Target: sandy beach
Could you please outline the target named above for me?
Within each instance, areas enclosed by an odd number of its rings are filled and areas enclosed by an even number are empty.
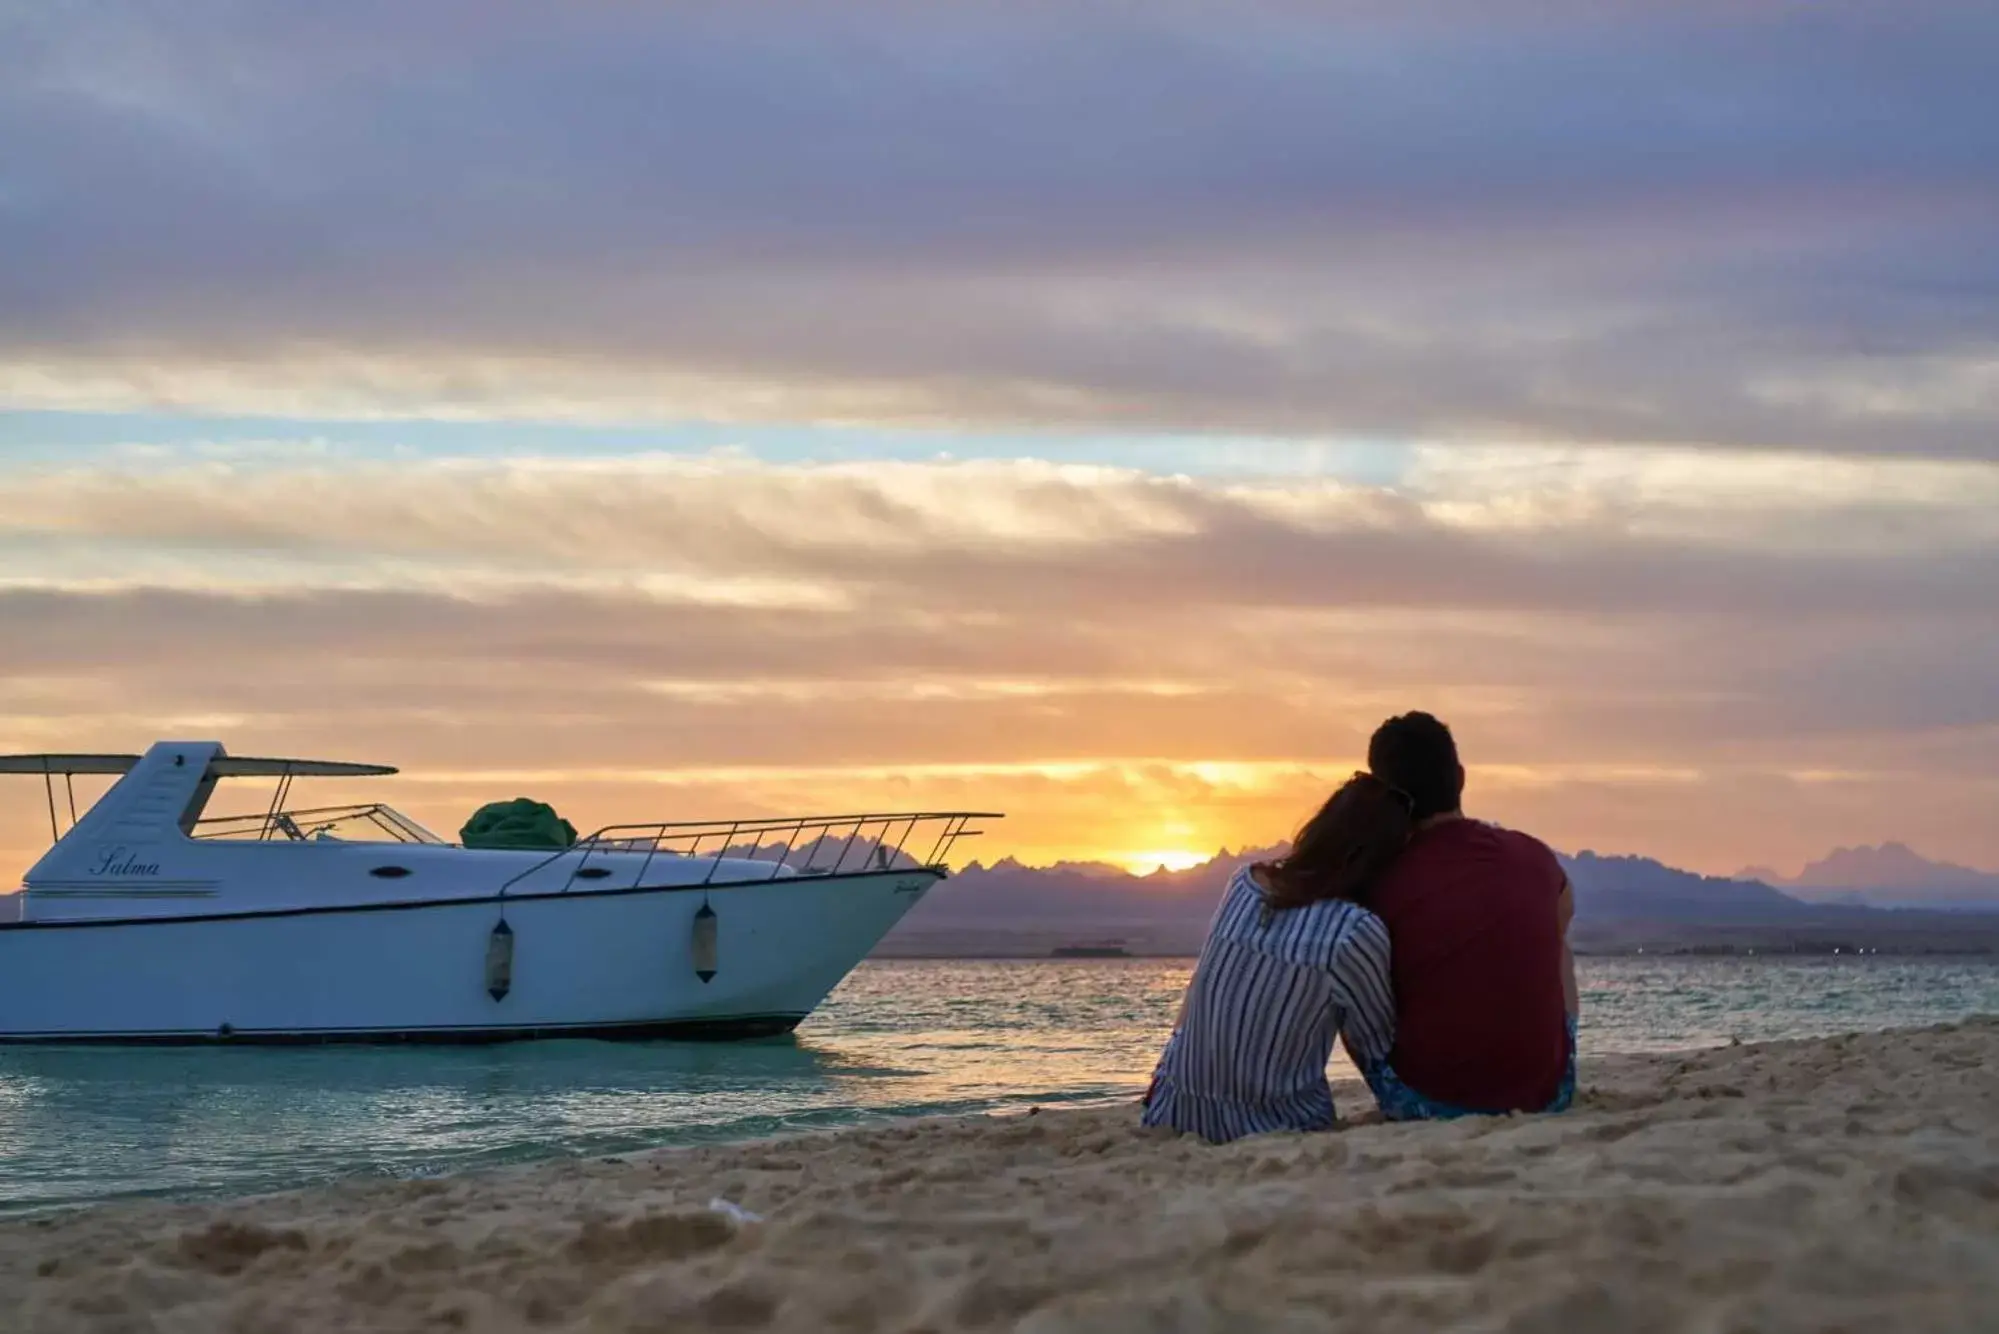
[[[116,1206],[0,1224],[0,1329],[36,1334],[76,1331],[642,1331],[690,1328],[810,1330],[1132,1330],[1903,1331],[1992,1329],[1999,1320],[1999,1018],[1922,1030],[1605,1060],[1585,1067],[1579,1109],[1569,1114],[1407,1127],[1358,1122],[1338,1134],[1257,1138],[1222,1148],[1137,1130],[1133,1108],[897,1123],[788,1140],[720,1145],[416,1182],[367,1182],[222,1204]],[[1343,1111],[1363,1108],[1360,1089],[1341,1087]]]

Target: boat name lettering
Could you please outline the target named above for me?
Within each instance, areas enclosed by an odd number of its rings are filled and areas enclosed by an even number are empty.
[[[159,876],[159,867],[156,862],[142,861],[123,846],[106,849],[100,862],[91,868],[91,874],[101,876],[107,875],[122,876]]]

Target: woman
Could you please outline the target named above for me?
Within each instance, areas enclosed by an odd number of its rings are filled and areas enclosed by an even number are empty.
[[[1407,844],[1413,828],[1409,795],[1364,772],[1345,783],[1301,830],[1288,856],[1240,869],[1229,881],[1183,1002],[1179,1021],[1162,1054],[1144,1103],[1143,1123],[1193,1133],[1216,1143],[1270,1131],[1331,1129],[1338,1121],[1325,1071],[1337,1032],[1357,1065],[1367,1068],[1383,1060],[1394,1043],[1394,1018],[1387,928],[1365,905],[1370,886]]]

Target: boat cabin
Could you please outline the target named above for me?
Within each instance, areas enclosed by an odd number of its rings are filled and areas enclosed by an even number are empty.
[[[297,778],[352,778],[395,774],[392,765],[230,756],[218,741],[156,743],[142,755],[72,754],[0,756],[0,773],[43,777],[54,846],[25,873],[20,922],[209,916],[681,886],[719,887],[803,876],[850,876],[919,867],[937,867],[978,813],[919,813],[612,826],[563,847],[466,847],[448,841],[385,803],[293,808],[286,803]],[[243,815],[207,815],[219,783],[241,779],[271,779],[276,785],[264,810]],[[76,809],[75,778],[108,775],[117,781],[85,811]],[[920,837],[930,846],[928,853],[905,852]]]

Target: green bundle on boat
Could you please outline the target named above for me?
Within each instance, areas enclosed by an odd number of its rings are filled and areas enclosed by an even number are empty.
[[[473,814],[460,831],[460,841],[466,848],[559,850],[573,845],[578,837],[575,828],[545,803],[522,797],[507,801],[488,803]]]

